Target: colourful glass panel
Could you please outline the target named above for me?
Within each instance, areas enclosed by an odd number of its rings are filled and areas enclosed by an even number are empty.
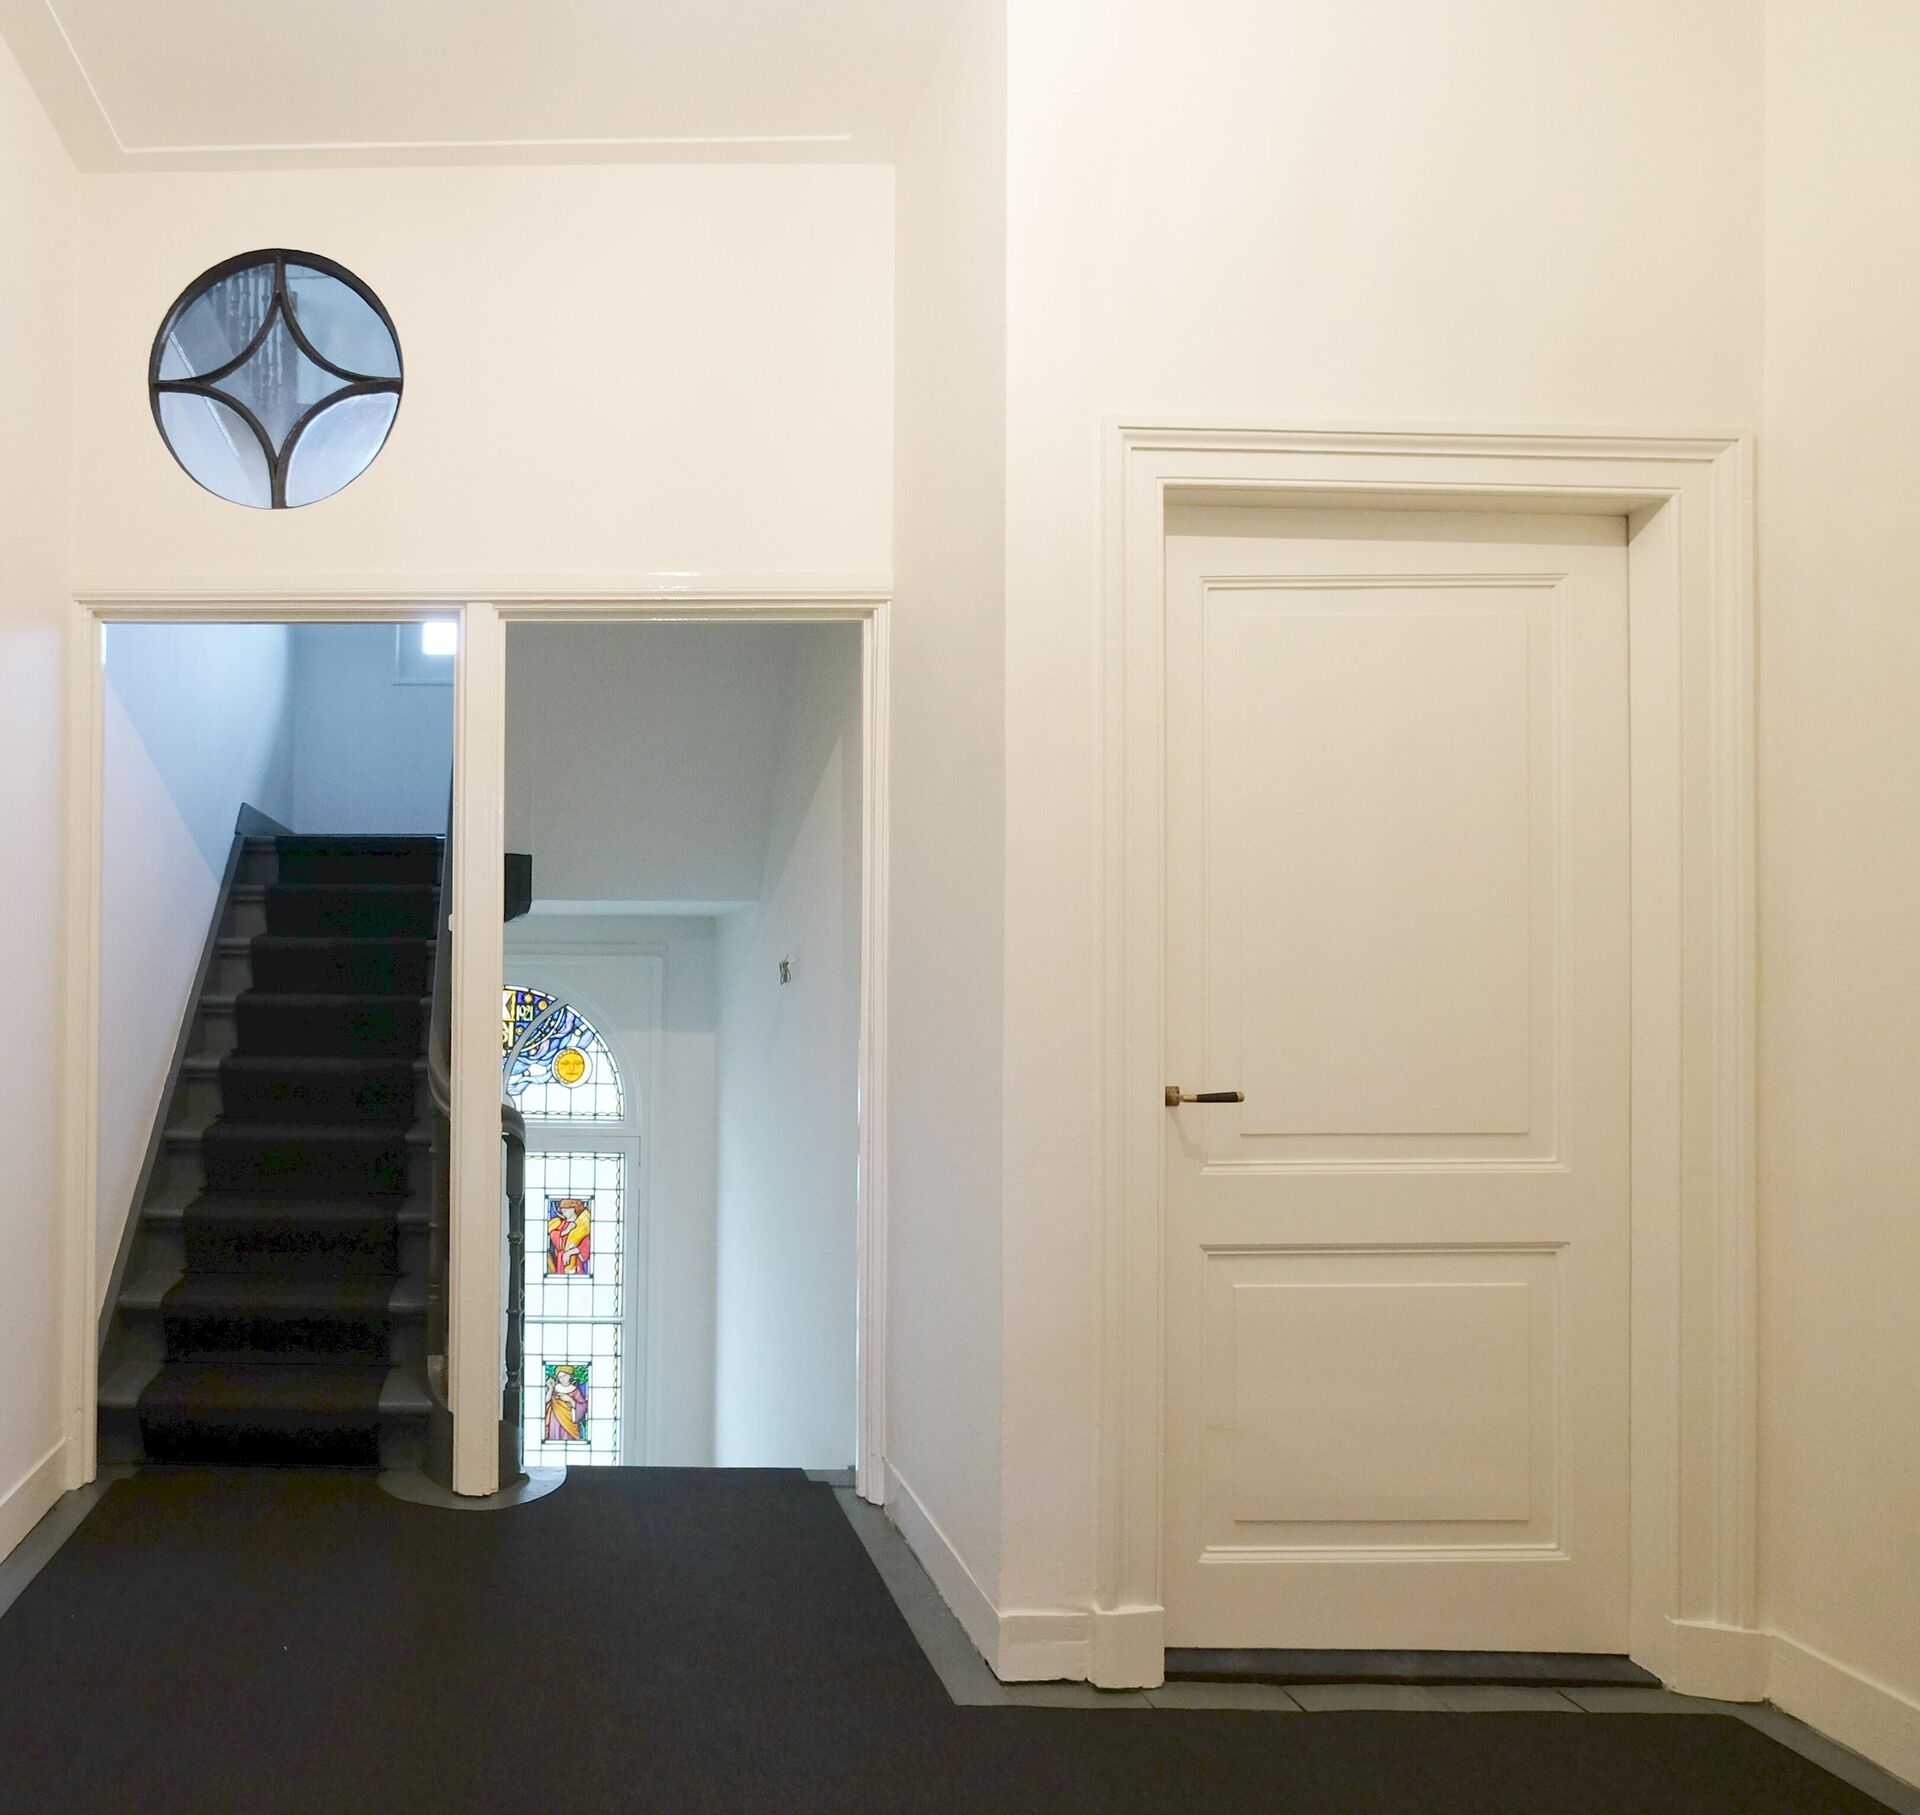
[[[544,1370],[546,1392],[545,1437],[546,1442],[578,1443],[587,1441],[589,1406],[588,1384],[591,1362],[548,1363]]]
[[[524,1458],[530,1466],[611,1465],[624,1460],[624,1217],[628,1160],[622,1151],[535,1148],[528,1153],[522,1272],[525,1308],[522,1418]],[[555,1436],[549,1426],[548,1370],[561,1365],[590,1368],[592,1421],[578,1441],[562,1426]],[[584,1272],[552,1271],[552,1206],[569,1201],[587,1205],[589,1251]]]
[[[512,1054],[505,1081],[506,1092],[528,1120],[605,1122],[625,1119],[625,1102],[618,1069],[602,1036],[578,1011],[543,992],[522,987],[503,989],[503,1054]]]
[[[591,1232],[592,1196],[558,1196],[547,1198],[546,1245],[546,1272],[547,1276],[590,1277],[592,1273]]]

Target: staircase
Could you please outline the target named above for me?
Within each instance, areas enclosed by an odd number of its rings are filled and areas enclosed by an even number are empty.
[[[100,1431],[102,1461],[419,1467],[433,1405],[427,1379],[432,1118],[425,1070],[443,844],[433,837],[289,837],[245,839],[129,1249],[101,1364]]]

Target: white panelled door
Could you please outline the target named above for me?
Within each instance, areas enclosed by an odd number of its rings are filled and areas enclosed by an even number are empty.
[[[1245,1101],[1165,1108],[1167,1349],[1164,1576],[1169,1646],[1625,1651],[1627,1641],[1629,1068],[1628,661],[1624,524],[1619,518],[1176,507],[1168,547],[1166,1081],[1190,1093],[1240,1090]]]

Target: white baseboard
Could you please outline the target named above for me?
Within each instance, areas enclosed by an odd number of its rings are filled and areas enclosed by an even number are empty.
[[[0,1559],[10,1554],[66,1490],[66,1442],[63,1436],[0,1499]]]
[[[994,1674],[1002,1681],[1084,1680],[1088,1674],[1089,1616],[1081,1610],[1000,1610],[921,1500],[890,1462],[886,1466],[887,1511],[936,1588]]]
[[[1086,1680],[1089,1666],[1089,1620],[1086,1612],[1071,1610],[1012,1610],[1000,1614],[998,1652],[987,1659],[1002,1682]]]
[[[890,1461],[886,1466],[885,1508],[942,1597],[980,1653],[992,1665],[999,1647],[1000,1613],[946,1535]]]
[[[1772,1652],[1770,1634],[1761,1631],[1687,1620],[1669,1620],[1665,1668],[1661,1673],[1668,1687],[1680,1693],[1735,1702],[1759,1702],[1768,1699]]]
[[[1920,1702],[1784,1635],[1773,1634],[1769,1697],[1779,1708],[1908,1782],[1920,1786]]]

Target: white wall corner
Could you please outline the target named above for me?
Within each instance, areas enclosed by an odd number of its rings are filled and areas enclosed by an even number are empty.
[[[1164,1679],[1164,1607],[1146,1604],[1114,1608],[1095,1608],[1090,1617],[1087,1678],[1096,1686],[1103,1689],[1158,1688]]]
[[[890,1462],[886,1464],[886,1510],[947,1605],[996,1676],[1003,1681],[1085,1680],[1089,1675],[1090,1615],[1083,1609],[998,1609],[939,1525]]]
[[[1920,1785],[1920,1702],[1797,1641],[1772,1633],[1769,1697],[1780,1709],[1908,1782]]]
[[[1663,1677],[1668,1687],[1679,1693],[1735,1702],[1758,1702],[1767,1699],[1771,1654],[1770,1635],[1761,1631],[1706,1622],[1673,1619],[1668,1621],[1670,1640]]]
[[[63,1436],[0,1499],[0,1560],[10,1554],[67,1490],[66,1467],[67,1442]]]

